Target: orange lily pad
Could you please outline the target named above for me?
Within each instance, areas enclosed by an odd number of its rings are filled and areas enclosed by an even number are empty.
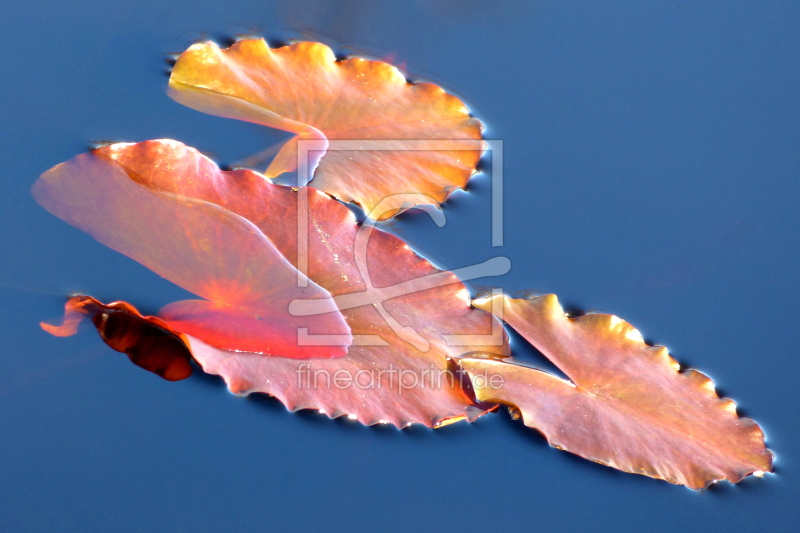
[[[371,215],[375,219],[388,218],[414,205],[442,203],[456,188],[463,188],[474,172],[483,148],[481,123],[471,116],[462,101],[431,83],[409,83],[397,68],[385,62],[355,58],[338,61],[330,48],[320,43],[304,42],[272,49],[263,39],[244,39],[223,50],[212,41],[193,45],[178,58],[169,81],[169,94],[175,100],[194,109],[219,116],[249,121],[296,134],[279,152],[266,171],[267,178],[298,169],[298,142],[311,141],[312,152],[299,152],[313,177],[313,186],[347,202],[357,202],[369,215],[383,201],[382,210]]]
[[[460,360],[461,367],[472,377],[477,399],[489,402],[500,402],[514,407],[520,413],[525,424],[542,432],[552,446],[627,472],[637,473],[698,489],[718,480],[727,479],[735,483],[751,473],[761,474],[772,470],[772,454],[765,446],[763,432],[753,420],[738,417],[733,400],[719,398],[710,379],[694,369],[680,372],[678,363],[670,357],[665,346],[648,346],[634,327],[613,315],[591,314],[569,319],[553,294],[531,299],[513,299],[501,295],[474,301],[476,307],[487,309],[502,303],[503,319],[566,374],[570,382],[516,361],[482,354],[471,355]]]
[[[344,356],[351,337],[345,320],[332,304],[329,292],[310,281],[303,287],[297,287],[298,271],[251,222],[214,204],[148,188],[130,177],[119,164],[97,152],[83,154],[44,173],[33,187],[33,195],[41,205],[60,218],[85,231],[102,243],[136,260],[153,271],[206,300],[174,303],[173,321],[180,321],[182,333],[196,334],[200,327],[206,341],[220,348],[299,358]],[[306,328],[319,334],[337,335],[346,340],[339,346],[298,346],[296,338],[298,328]],[[298,298],[319,300],[325,311],[313,317],[294,317],[288,310],[290,302]]]
[[[450,360],[465,352],[480,349],[508,355],[508,344],[501,325],[491,314],[471,307],[467,290],[452,273],[440,271],[415,254],[402,240],[380,230],[359,226],[347,206],[314,189],[276,186],[259,173],[247,170],[221,171],[210,159],[174,140],[110,145],[73,160],[74,165],[62,168],[64,190],[37,197],[54,213],[95,236],[105,221],[83,213],[103,198],[105,209],[114,210],[122,200],[137,209],[130,197],[109,195],[105,182],[122,179],[179,207],[188,203],[210,206],[252,224],[241,229],[264,237],[292,269],[292,280],[284,276],[274,278],[273,294],[284,295],[301,280],[330,293],[327,299],[297,293],[287,308],[282,295],[280,301],[295,319],[307,321],[310,327],[289,329],[298,345],[323,349],[329,341],[325,331],[314,330],[314,322],[332,307],[343,316],[351,336],[344,357],[300,360],[289,356],[268,357],[250,350],[220,345],[221,331],[237,327],[238,316],[229,312],[220,320],[216,304],[194,309],[200,302],[170,304],[159,312],[159,318],[184,339],[191,354],[206,372],[221,375],[235,394],[262,392],[278,397],[289,409],[317,409],[333,417],[345,415],[366,424],[389,423],[402,427],[416,422],[432,427],[464,419],[473,419],[495,406],[474,401],[470,382]],[[146,265],[169,251],[172,231],[159,217],[145,217],[151,231],[161,233],[163,241],[136,248],[137,260]],[[270,293],[250,291],[242,309],[273,306]],[[252,247],[235,248],[243,237],[222,233],[230,255],[247,256]],[[103,161],[105,174],[86,172],[86,160]],[[116,235],[101,240],[129,253],[113,239],[124,239]],[[178,225],[191,242],[194,225]],[[187,277],[180,263],[170,275]],[[237,266],[244,261],[241,257],[224,260]],[[299,241],[305,242],[306,251],[300,253]],[[129,229],[118,225],[113,232]],[[307,276],[295,269],[301,265]]]

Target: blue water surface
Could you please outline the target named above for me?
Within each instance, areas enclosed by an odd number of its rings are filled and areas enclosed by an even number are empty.
[[[0,182],[0,362],[0,531],[575,531],[799,531],[800,525],[798,302],[800,298],[800,5],[796,2],[652,2],[320,1],[29,1],[6,4],[0,17],[2,156],[6,170]],[[438,265],[457,269],[501,254],[512,259],[512,271],[501,278],[474,281],[473,290],[496,283],[511,291],[555,292],[568,306],[612,312],[630,321],[651,341],[666,345],[680,362],[703,370],[764,428],[776,457],[776,474],[699,492],[606,468],[554,449],[503,413],[439,430],[371,428],[310,414],[292,414],[270,399],[236,399],[218,380],[197,376],[179,383],[164,382],[106,347],[92,330],[64,340],[41,332],[37,321],[59,317],[67,292],[81,291],[105,300],[126,299],[147,313],[187,295],[182,290],[60,221],[35,204],[28,189],[41,172],[85,150],[90,141],[174,138],[214,155],[223,166],[259,151],[283,135],[249,124],[208,116],[180,106],[165,96],[166,56],[204,37],[222,42],[238,33],[260,34],[275,42],[295,38],[322,40],[344,54],[364,53],[406,64],[411,79],[435,81],[462,98],[487,126],[486,137],[504,141],[504,247],[492,247],[490,179],[481,175],[444,207],[448,225],[438,229],[426,215],[407,215],[391,227]]]

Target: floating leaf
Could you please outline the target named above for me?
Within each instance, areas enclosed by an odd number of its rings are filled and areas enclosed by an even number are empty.
[[[349,329],[344,319],[332,303],[328,291],[307,280],[306,287],[297,287],[298,272],[251,222],[214,204],[151,189],[132,179],[119,164],[97,152],[81,155],[46,172],[32,188],[36,200],[53,214],[88,233],[102,243],[136,260],[160,275],[208,301],[185,301],[171,305],[170,321],[180,322],[179,331],[191,334],[201,333],[207,342],[220,348],[299,358],[344,356],[348,342],[338,346],[298,346],[296,338],[298,328],[306,328],[320,334],[339,335],[349,340]],[[319,300],[325,311],[314,317],[296,317],[288,312],[289,303],[298,298]]]
[[[384,62],[353,58],[337,61],[332,50],[321,43],[304,42],[273,49],[262,39],[244,39],[223,50],[212,42],[194,44],[178,58],[169,81],[170,96],[182,104],[213,115],[244,120],[297,134],[278,153],[266,173],[269,178],[297,168],[299,140],[315,141],[314,150],[308,154],[308,171],[316,169],[312,185],[344,201],[353,201],[363,206],[369,215],[380,202],[390,199],[384,211],[374,218],[388,218],[416,204],[439,204],[454,190],[463,187],[474,172],[483,147],[480,122],[471,117],[463,102],[431,83],[408,83],[398,69]]]
[[[449,359],[465,352],[481,349],[507,356],[508,346],[501,325],[488,313],[471,307],[467,290],[452,273],[437,270],[396,237],[368,226],[360,227],[348,207],[311,188],[296,189],[274,185],[258,173],[246,170],[224,172],[195,150],[175,141],[163,140],[132,144],[116,144],[96,150],[90,157],[113,165],[113,178],[84,171],[86,156],[79,156],[77,165],[60,170],[62,174],[80,173],[63,183],[71,190],[58,192],[66,198],[84,198],[82,188],[98,191],[87,196],[99,202],[105,191],[97,189],[122,172],[129,182],[164,199],[175,199],[178,206],[193,202],[213,207],[254,225],[248,229],[266,237],[292,268],[302,262],[308,266],[308,283],[315,283],[335,297],[331,300],[297,295],[291,305],[296,308],[297,319],[312,320],[331,305],[340,309],[353,336],[344,358],[300,360],[225,349],[214,341],[226,327],[236,327],[235,318],[225,321],[208,312],[192,322],[193,330],[184,329],[185,302],[166,306],[158,314],[173,330],[182,333],[193,356],[206,372],[222,375],[233,393],[264,392],[275,396],[291,409],[315,408],[333,417],[345,414],[366,424],[391,423],[401,427],[413,423],[435,426],[480,415],[494,405],[476,403],[470,393],[471,386]],[[325,344],[330,340],[310,329],[298,338],[298,342]],[[140,249],[158,257],[172,245],[166,240]],[[70,222],[84,219],[49,208]],[[298,280],[281,277],[275,282],[295,286]],[[281,295],[288,289],[277,286],[272,289]],[[300,252],[300,241],[307,243],[307,252]],[[184,226],[190,240],[193,226]],[[249,254],[231,248],[227,253]],[[340,386],[348,377],[351,385]]]
[[[737,482],[747,475],[771,471],[772,453],[765,448],[763,432],[753,420],[738,417],[733,400],[718,398],[710,379],[694,369],[682,372],[663,346],[648,346],[635,328],[615,316],[604,314],[591,314],[569,319],[553,294],[533,299],[511,299],[503,295],[477,300],[473,304],[485,310],[502,303],[503,319],[553,362],[570,378],[570,382],[512,360],[471,356],[460,360],[461,367],[472,377],[477,398],[483,401],[504,403],[518,408],[526,425],[540,430],[553,446],[624,471],[642,474],[699,489],[721,478]]]
[[[764,446],[764,434],[754,421],[737,416],[734,401],[717,397],[711,380],[696,370],[682,372],[663,346],[648,346],[634,327],[613,315],[591,314],[569,319],[553,294],[531,299],[511,299],[503,295],[474,301],[476,307],[487,308],[502,301],[503,319],[546,356],[573,381],[567,381],[514,360],[482,355],[466,357],[460,361],[462,368],[472,377],[477,399],[509,404],[520,412],[526,425],[542,432],[551,445],[602,464],[698,489],[718,480],[727,479],[735,483],[751,473],[761,474],[772,469],[772,453]]]

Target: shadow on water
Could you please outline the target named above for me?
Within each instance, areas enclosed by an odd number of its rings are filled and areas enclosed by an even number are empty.
[[[566,315],[570,318],[578,318],[582,316],[586,315],[586,310],[580,306],[570,301],[565,301],[562,305],[564,311]]]
[[[191,378],[192,382],[200,385],[206,388],[215,390],[216,391],[228,391],[223,379],[219,376],[205,373],[196,362],[192,361],[192,366],[193,372]]]

